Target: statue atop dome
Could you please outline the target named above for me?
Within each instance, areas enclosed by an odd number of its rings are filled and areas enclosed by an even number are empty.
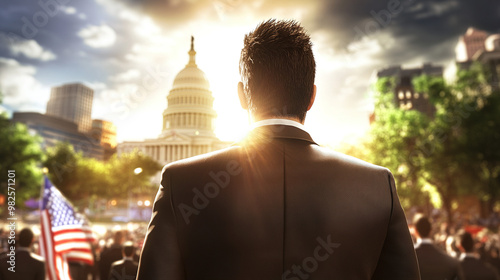
[[[187,65],[185,66],[190,67],[197,67],[195,60],[196,51],[194,49],[194,36],[191,36],[191,48],[189,52],[188,51],[189,57],[189,61]]]

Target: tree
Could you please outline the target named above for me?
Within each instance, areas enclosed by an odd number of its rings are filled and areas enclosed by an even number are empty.
[[[49,174],[52,181],[66,197],[75,203],[75,205],[89,205],[90,201],[94,200],[98,197],[103,198],[126,198],[130,193],[135,194],[140,194],[151,190],[150,178],[161,170],[161,166],[156,161],[141,153],[136,152],[128,154],[122,154],[119,158],[116,154],[106,162],[104,162],[91,158],[83,157],[81,153],[76,153],[73,148],[69,143],[58,143],[57,145],[47,150],[47,158],[44,164],[49,170]],[[133,171],[137,168],[141,168],[141,172],[136,175]]]
[[[415,110],[406,110],[395,107],[393,102],[394,98],[393,87],[394,89],[394,80],[390,78],[381,78],[375,85],[376,100],[375,109],[375,120],[371,127],[367,141],[365,144],[369,152],[367,159],[372,163],[386,167],[390,169],[395,177],[403,206],[407,207],[414,205],[422,204],[424,197],[421,190],[425,183],[419,178],[422,171],[422,162],[423,152],[418,148],[422,145],[423,137],[429,124],[429,120],[427,116]]]
[[[482,106],[479,110],[471,112],[470,116],[464,120],[463,126],[464,130],[464,152],[469,155],[469,163],[467,166],[472,179],[471,183],[479,196],[483,205],[482,212],[482,216],[485,217],[492,213],[495,204],[500,198],[500,93],[498,90],[485,98]]]
[[[81,198],[82,192],[86,194],[86,190],[78,187],[79,177],[77,172],[80,168],[80,163],[83,156],[81,152],[77,153],[69,142],[58,142],[55,146],[47,148],[46,153],[46,159],[43,163],[48,170],[48,174],[51,181],[68,199],[75,201]],[[89,173],[88,176],[92,176]]]
[[[115,155],[109,160],[108,165],[109,175],[113,188],[107,190],[107,195],[117,197],[125,198],[130,192],[136,195],[153,192],[158,186],[151,184],[151,177],[156,174],[161,170],[162,166],[149,157],[139,152],[134,152],[129,154],[123,154],[119,156]],[[136,168],[140,168],[141,172],[136,174]]]
[[[0,115],[0,168],[1,172],[0,177],[0,194],[7,195],[8,170],[15,170],[15,197],[16,207],[23,207],[26,199],[39,196],[42,182],[42,172],[38,163],[43,159],[43,153],[40,147],[42,141],[40,137],[31,134],[26,125],[19,123],[12,123],[3,111]]]
[[[500,100],[498,89],[495,93],[488,81],[487,74],[481,65],[476,64],[470,70],[457,72],[457,82],[447,85],[442,78],[435,78],[423,76],[413,81],[417,90],[428,93],[431,101],[435,104],[437,110],[436,115],[429,128],[427,153],[424,159],[423,166],[425,170],[423,175],[426,180],[436,187],[441,196],[445,210],[451,214],[451,202],[459,196],[466,194],[474,194],[488,204],[488,212],[492,210],[493,202],[497,200],[499,195],[498,175],[500,171]]]

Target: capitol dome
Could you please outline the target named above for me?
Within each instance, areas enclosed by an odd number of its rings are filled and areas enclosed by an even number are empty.
[[[188,87],[199,88],[209,90],[209,82],[204,72],[198,68],[190,66],[186,66],[183,70],[178,73],[174,80],[172,89],[182,88]]]
[[[185,68],[178,73],[174,80],[172,88],[167,97],[167,107],[163,114],[163,135],[168,135],[174,130],[184,134],[200,136],[214,136],[216,112],[213,108],[213,103],[214,99],[210,90],[209,82],[204,72],[198,68],[195,60],[196,52],[194,49],[194,38],[191,36],[191,48],[188,53],[189,55],[189,60]]]

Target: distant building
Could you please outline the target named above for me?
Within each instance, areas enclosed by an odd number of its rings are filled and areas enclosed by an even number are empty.
[[[430,64],[425,64],[421,67],[417,68],[403,68],[400,66],[391,67],[380,70],[376,73],[377,78],[388,77],[395,77],[394,101],[395,105],[403,109],[414,110],[420,111],[430,117],[434,116],[436,110],[433,104],[429,102],[427,93],[416,92],[412,83],[412,79],[421,75],[426,75],[439,77],[443,76],[443,66],[434,66]],[[371,120],[374,116],[370,116]]]
[[[471,27],[467,31],[465,35],[460,38],[455,51],[457,63],[459,69],[468,69],[474,62],[478,62],[484,65],[491,72],[491,83],[493,87],[500,87],[500,34],[490,34],[484,31],[478,30]]]
[[[97,140],[79,131],[76,123],[56,117],[33,112],[14,112],[13,114],[12,121],[26,124],[30,130],[31,130],[43,138],[42,148],[44,149],[54,146],[59,142],[67,142],[71,144],[77,152],[82,152],[85,157],[92,157],[100,160],[104,160],[104,149]]]
[[[210,90],[208,81],[203,71],[198,68],[195,59],[194,40],[192,37],[191,44],[191,48],[189,52],[189,61],[183,70],[178,73],[174,80],[172,88],[167,97],[167,107],[163,113],[163,128],[160,136],[156,139],[149,139],[142,141],[128,141],[118,144],[117,149],[118,155],[136,150],[140,151],[162,164],[217,150],[229,146],[229,142],[223,142],[216,137],[214,132],[216,113],[213,107],[214,98]]]
[[[52,88],[50,98],[47,104],[46,114],[52,116],[58,117],[76,123],[78,126],[78,130],[85,133],[90,132],[92,125],[91,115],[93,99],[93,89],[79,83],[74,83],[70,84],[66,84]]]
[[[460,37],[455,49],[456,55],[456,62],[464,62],[471,61],[474,55],[479,51],[485,51],[485,41],[489,35],[487,32],[473,28],[474,27],[469,27],[464,35]]]
[[[94,138],[98,139],[100,144],[104,147],[115,148],[117,144],[117,138],[116,140],[117,131],[116,126],[111,122],[103,120],[93,119],[92,124],[91,134]]]
[[[92,138],[96,139],[99,144],[104,148],[104,160],[108,160],[116,151],[117,141],[116,137],[117,135],[117,131],[116,127],[112,122],[101,120],[94,119],[92,122],[92,128],[90,134]]]

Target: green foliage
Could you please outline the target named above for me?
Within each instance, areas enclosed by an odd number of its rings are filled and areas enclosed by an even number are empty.
[[[400,109],[393,106],[377,110],[374,123],[372,125],[368,142],[366,144],[370,152],[369,161],[388,168],[392,171],[398,183],[400,195],[404,206],[414,205],[420,203],[422,182],[418,179],[421,168],[423,155],[422,147],[424,138],[422,136],[426,134],[426,130],[429,125],[429,120],[425,115],[417,111],[409,111]]]
[[[424,204],[423,189],[432,189],[438,192],[445,209],[450,214],[452,201],[463,195],[474,194],[487,203],[490,211],[500,196],[500,92],[487,83],[489,74],[479,65],[474,65],[470,70],[458,72],[456,82],[448,85],[443,78],[422,76],[413,80],[414,88],[418,92],[427,94],[431,102],[435,105],[437,110],[433,119],[428,118],[420,112],[396,108],[387,103],[394,102],[393,85],[389,79],[380,79],[375,87],[378,92],[375,112],[376,116],[370,132],[370,138],[366,145],[369,151],[371,161],[390,168],[395,176],[404,206]]]
[[[115,155],[108,161],[109,175],[115,188],[108,190],[108,195],[115,197],[126,197],[128,191],[134,194],[150,194],[157,186],[151,184],[150,179],[151,177],[161,170],[162,166],[147,156],[139,152],[135,152],[128,154],[123,154],[119,156]],[[143,169],[139,174],[135,174],[134,171],[137,167]]]
[[[77,204],[88,205],[89,201],[97,197],[104,198],[126,198],[128,194],[141,194],[145,193],[149,194],[152,186],[150,182],[151,177],[161,170],[161,166],[155,161],[141,153],[136,152],[129,154],[123,154],[119,157],[115,155],[105,163],[92,158],[85,158],[80,153],[76,153],[71,145],[67,143],[60,143],[54,147],[47,150],[47,159],[44,163],[49,170],[49,176],[52,181],[61,191],[64,195]],[[134,170],[140,167],[143,171],[135,175]]]
[[[1,172],[0,177],[0,194],[6,195],[7,191],[7,180],[8,170],[15,170],[16,204],[17,207],[23,207],[25,199],[39,195],[42,178],[42,174],[38,164],[43,158],[43,153],[40,146],[42,141],[39,137],[31,135],[26,125],[18,123],[11,123],[5,114],[1,112],[0,117],[0,168]]]
[[[55,146],[47,148],[46,154],[47,156],[43,164],[49,171],[49,178],[54,185],[56,185],[61,192],[70,199],[74,199],[80,196],[80,191],[76,186],[78,182],[77,170],[80,170],[80,163],[83,157],[81,153],[76,153],[72,145],[66,142],[58,142]]]

